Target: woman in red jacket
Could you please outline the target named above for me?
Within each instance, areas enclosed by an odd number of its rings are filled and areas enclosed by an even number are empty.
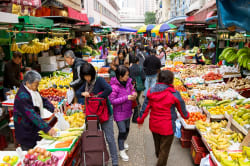
[[[155,146],[155,152],[158,159],[157,166],[166,166],[171,145],[173,140],[175,128],[175,122],[177,118],[177,115],[175,111],[175,106],[183,118],[187,119],[189,116],[188,112],[186,111],[186,107],[184,101],[181,97],[180,93],[174,89],[172,84],[174,79],[174,75],[171,71],[165,70],[167,71],[161,71],[158,76],[158,82],[155,86],[148,90],[147,95],[144,102],[140,113],[140,117],[137,120],[138,124],[143,124],[144,120],[147,116],[150,110],[149,127],[153,135],[154,142]]]

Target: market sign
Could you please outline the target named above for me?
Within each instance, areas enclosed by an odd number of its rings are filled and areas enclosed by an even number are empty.
[[[11,0],[11,2],[18,5],[27,6],[36,7],[37,8],[41,6],[41,0]]]

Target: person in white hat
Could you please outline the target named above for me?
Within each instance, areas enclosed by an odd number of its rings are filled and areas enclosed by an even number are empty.
[[[160,60],[161,62],[161,66],[165,66],[166,60],[166,54],[164,50],[163,45],[162,47],[161,45],[157,47],[157,56]]]

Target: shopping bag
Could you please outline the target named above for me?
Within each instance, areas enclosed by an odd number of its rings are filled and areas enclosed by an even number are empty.
[[[67,98],[68,104],[71,104],[75,96],[74,90],[70,88],[67,92]]]
[[[174,134],[176,138],[181,138],[181,123],[179,119],[177,119],[175,123],[176,123],[176,129],[175,134]]]
[[[55,115],[57,118],[57,122],[55,127],[63,131],[67,130],[70,126],[70,125],[64,118],[64,114],[62,113],[58,113],[60,112],[56,113]]]
[[[97,115],[99,118],[100,123],[102,123],[108,120],[109,118],[107,102],[107,99],[98,97],[88,97],[85,102],[86,116],[91,115]]]

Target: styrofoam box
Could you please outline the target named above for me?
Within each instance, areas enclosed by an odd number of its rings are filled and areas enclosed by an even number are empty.
[[[52,72],[57,70],[57,64],[41,64],[41,71],[44,72]]]
[[[56,64],[57,62],[56,60],[56,56],[43,56],[38,58],[38,63],[41,64]]]
[[[63,61],[57,61],[58,68],[62,68],[65,67],[65,62]]]

